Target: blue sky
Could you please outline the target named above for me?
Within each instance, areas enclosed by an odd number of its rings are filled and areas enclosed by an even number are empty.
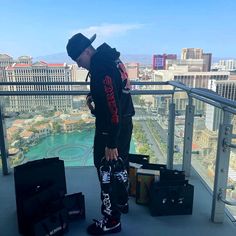
[[[0,0],[0,53],[7,53],[13,57],[17,57],[23,55],[29,55],[34,57],[51,54],[65,52],[65,46],[68,40],[74,33],[81,32],[87,36],[91,36],[97,32],[97,38],[93,46],[97,46],[105,41],[112,46],[117,48],[122,54],[142,54],[173,53],[180,54],[182,48],[187,47],[199,47],[204,49],[204,52],[213,52],[213,57],[236,58],[236,0],[197,0],[193,1],[189,0],[148,0],[144,1],[140,0],[115,0],[41,0],[36,1],[28,0],[16,0],[12,1]]]

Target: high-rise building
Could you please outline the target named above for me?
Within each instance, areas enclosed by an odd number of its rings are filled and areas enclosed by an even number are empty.
[[[48,64],[44,62],[40,61],[32,64],[19,64],[15,63],[5,68],[6,74],[6,78],[7,82],[34,82],[35,84],[30,86],[22,85],[18,85],[10,86],[10,91],[60,91],[71,90],[71,85],[41,85],[37,83],[42,82],[71,82],[71,67],[66,64]],[[45,96],[39,95],[35,95],[33,96],[10,96],[9,107],[6,107],[7,110],[14,111],[20,111],[43,110],[50,109],[61,110],[65,110],[72,107],[72,96],[66,95],[49,95]]]
[[[139,63],[135,62],[131,63],[127,63],[125,64],[129,79],[134,80],[139,78]]]
[[[161,54],[163,55],[157,54],[159,55],[153,55],[153,61],[152,68],[155,70],[165,70],[166,68],[166,60],[175,60],[177,59],[177,55],[175,54]]]
[[[230,59],[232,60],[220,60],[218,65],[221,70],[232,71],[236,70],[236,60]]]
[[[181,59],[178,59],[174,60],[166,60],[166,69],[169,70],[175,70],[179,69],[181,70],[185,68],[188,72],[203,72],[204,64],[204,60],[202,59],[187,59],[185,60]]]
[[[211,71],[212,56],[212,54],[210,53],[204,53],[202,54],[203,64],[203,71]]]
[[[28,56],[22,56],[18,57],[18,58],[16,62],[22,64],[32,64],[32,57]]]
[[[202,71],[204,71],[206,72],[211,70],[211,68],[212,54],[210,53],[203,53],[203,49],[199,48],[183,48],[181,54],[181,60],[187,60],[192,59],[196,60],[201,59],[203,60],[203,66]]]
[[[78,67],[78,65],[76,64],[72,64],[71,67],[71,78],[72,82],[85,82],[87,79],[89,83],[89,81],[88,72],[87,70],[82,68],[83,67]],[[72,90],[89,90],[89,86],[87,85],[73,85]]]
[[[0,54],[0,68],[4,68],[14,63],[14,62],[13,58],[6,54]]]
[[[219,81],[212,79],[214,80],[209,80],[208,84],[208,88],[214,91],[219,95],[223,97],[231,100],[236,101],[236,82],[235,80]],[[222,110],[210,105],[207,105],[206,110],[206,127],[210,130],[214,131],[218,129],[219,127],[219,125],[223,118],[223,115]]]
[[[208,88],[209,84],[209,81],[213,80],[220,81],[225,80],[223,81],[228,80],[229,76],[229,72],[199,72],[173,71],[168,70],[170,71],[165,70],[167,71],[158,71],[154,72],[154,81],[168,81],[173,80],[178,81],[186,85],[187,86],[194,88]],[[180,114],[185,114],[186,105],[188,104],[188,96],[184,93],[177,93],[174,98],[174,99],[176,106],[176,110],[178,110]],[[195,110],[198,113],[205,113],[206,108],[206,104],[198,100],[194,100]],[[161,88],[159,85],[160,89],[168,89],[166,86]],[[168,109],[168,102],[167,105],[166,109]]]
[[[203,49],[199,48],[184,48],[182,49],[181,58],[182,60],[191,59],[202,59]]]
[[[2,82],[6,82],[6,73],[5,68],[10,65],[14,63],[14,62],[13,58],[6,54],[0,54],[0,81]],[[0,91],[4,91],[5,90],[5,86],[1,86],[0,89]],[[0,102],[6,98],[2,97],[0,98]]]

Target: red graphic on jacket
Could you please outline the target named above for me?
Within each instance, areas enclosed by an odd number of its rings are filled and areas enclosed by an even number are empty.
[[[110,76],[105,76],[104,80],[103,81],[105,91],[108,104],[108,106],[112,116],[112,123],[117,124],[118,124],[119,121],[118,110],[115,99],[113,86],[112,84],[112,80]]]
[[[126,89],[130,90],[131,86],[130,85],[130,80],[129,80],[127,71],[123,63],[121,62],[123,61],[117,60],[116,63],[117,64],[117,68],[118,68],[121,75],[122,82],[124,82],[124,89]]]

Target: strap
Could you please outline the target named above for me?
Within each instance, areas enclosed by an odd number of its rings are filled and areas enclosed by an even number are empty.
[[[65,223],[62,217],[61,213],[59,213],[59,217],[60,225],[62,229],[62,236],[64,232],[65,231],[64,228],[64,223]],[[66,228],[66,227],[65,226],[65,228]]]
[[[42,223],[42,225],[44,229],[47,234],[47,236],[51,236],[51,234],[46,224],[44,223]]]

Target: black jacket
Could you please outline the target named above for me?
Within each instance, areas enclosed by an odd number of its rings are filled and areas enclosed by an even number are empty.
[[[96,132],[101,133],[105,133],[110,136],[108,139],[109,141],[107,145],[110,148],[117,148],[117,140],[119,133],[122,120],[134,116],[134,109],[130,92],[129,84],[128,75],[123,64],[119,59],[120,53],[113,49],[108,45],[104,43],[100,46],[97,49],[91,60],[90,69],[91,78],[90,85],[90,91],[95,105],[95,109],[94,114],[96,118]]]

